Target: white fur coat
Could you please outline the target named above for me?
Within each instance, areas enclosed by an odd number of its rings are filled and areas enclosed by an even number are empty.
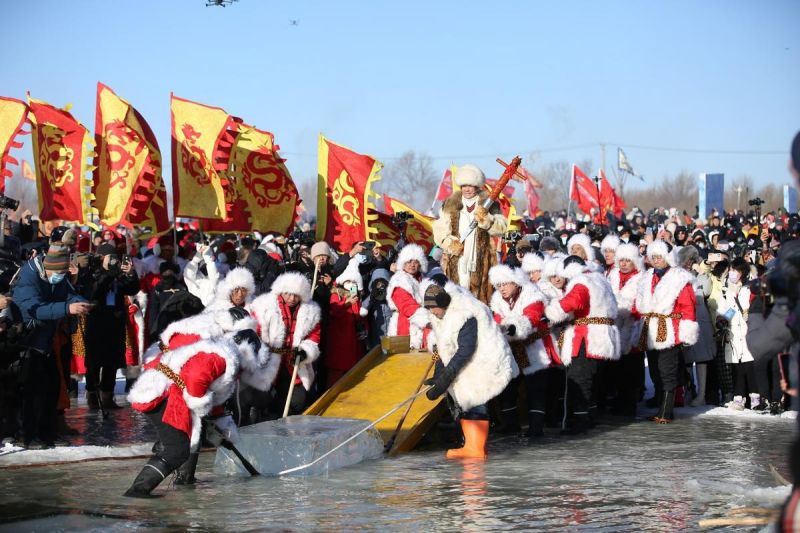
[[[523,341],[535,333],[536,329],[530,321],[523,313],[525,308],[536,303],[547,304],[547,299],[534,283],[525,283],[512,309],[506,300],[501,297],[500,291],[495,291],[490,302],[491,310],[501,317],[500,326],[507,326],[514,325],[516,330],[513,336],[508,337],[508,341]],[[544,344],[544,339],[538,339],[526,346],[526,354],[530,365],[522,371],[526,375],[530,375],[549,366],[551,361]]]

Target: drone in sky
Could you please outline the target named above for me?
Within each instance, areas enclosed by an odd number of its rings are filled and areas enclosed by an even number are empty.
[[[216,6],[221,7],[226,7],[226,6],[238,1],[239,0],[208,0],[206,4],[205,3],[206,7]]]

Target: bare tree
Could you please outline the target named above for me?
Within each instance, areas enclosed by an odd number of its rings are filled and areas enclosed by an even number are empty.
[[[386,165],[381,174],[383,178],[376,185],[376,189],[398,199],[423,212],[427,210],[434,198],[438,184],[438,177],[431,157],[427,154],[409,150],[399,158]]]
[[[533,171],[534,174],[543,187],[539,189],[540,203],[540,208],[544,210],[557,210],[566,208],[569,203],[569,195],[570,183],[572,176],[572,163],[565,160],[558,160],[550,163]],[[586,159],[576,164],[585,172],[592,173],[593,164],[591,159]]]
[[[739,210],[741,209],[746,211],[748,199],[752,197],[754,190],[753,179],[749,176],[744,175],[736,178],[731,181],[730,185],[726,184],[724,198],[724,205],[726,210],[734,209]]]

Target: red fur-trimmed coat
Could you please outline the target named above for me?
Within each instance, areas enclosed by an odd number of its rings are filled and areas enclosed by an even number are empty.
[[[293,309],[288,307],[281,296],[271,292],[255,298],[250,305],[250,312],[258,324],[258,333],[262,341],[271,349],[300,348],[308,355],[298,366],[298,380],[308,391],[314,382],[315,374],[312,364],[320,355],[319,343],[321,338],[320,309],[314,301],[302,301]],[[294,357],[290,355],[284,355],[282,364],[292,373]]]
[[[239,369],[237,347],[232,341],[221,339],[202,339],[197,335],[176,334],[171,338],[169,350],[159,354],[144,365],[143,372],[131,389],[128,398],[133,408],[141,412],[150,412],[164,401],[168,402],[162,418],[163,422],[184,432],[190,437],[191,446],[195,448],[199,443],[202,417],[211,412],[213,407],[222,405],[233,392],[233,386]],[[179,376],[185,386],[184,390],[163,372],[156,368],[161,362]]]
[[[631,312],[638,291],[642,276],[640,272],[636,270],[626,273],[622,273],[618,267],[614,267],[608,274],[607,278],[617,301],[618,312],[617,319],[617,325],[619,330],[621,346],[621,354],[627,354],[636,349],[631,343],[631,333],[636,323],[636,319],[631,316]]]
[[[525,375],[530,375],[536,372],[561,362],[547,324],[544,320],[547,298],[534,284],[528,283],[522,287],[517,298],[512,304],[503,299],[499,291],[495,291],[491,300],[491,308],[496,322],[502,326],[514,325],[516,330],[514,335],[506,337],[509,342],[524,342],[536,332],[546,332],[545,336],[525,346],[525,351],[529,364],[526,368],[522,369]]]
[[[632,315],[637,321],[631,332],[631,345],[638,346],[643,328],[646,321],[642,316],[647,313],[656,313],[664,315],[681,314],[681,319],[665,319],[666,335],[664,340],[658,341],[658,326],[661,320],[651,317],[646,335],[646,350],[663,350],[682,344],[693,345],[698,341],[699,328],[696,318],[696,301],[692,274],[680,267],[670,267],[660,279],[651,268],[643,273],[632,311]]]
[[[395,273],[392,277],[387,288],[388,305],[393,312],[387,330],[387,336],[410,336],[410,345],[412,349],[422,349],[425,345],[427,326],[431,320],[430,312],[422,306],[424,293],[432,281],[424,279],[421,281],[402,270]]]
[[[563,343],[558,353],[564,365],[569,365],[572,359],[579,354],[581,343],[586,343],[586,358],[615,360],[620,358],[620,340],[617,326],[600,324],[576,325],[571,321],[581,318],[609,318],[615,321],[617,314],[617,304],[613,293],[603,274],[589,271],[585,271],[573,277],[566,286],[564,296],[558,301],[551,301],[546,308],[546,317],[554,324],[567,323],[563,336]]]

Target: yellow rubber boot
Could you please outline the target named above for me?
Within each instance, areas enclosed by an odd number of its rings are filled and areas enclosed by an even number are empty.
[[[460,423],[465,439],[465,444],[463,448],[451,449],[447,451],[446,457],[451,459],[460,458],[472,458],[485,459],[487,456],[486,446],[489,430],[489,420],[469,420],[461,419]]]

